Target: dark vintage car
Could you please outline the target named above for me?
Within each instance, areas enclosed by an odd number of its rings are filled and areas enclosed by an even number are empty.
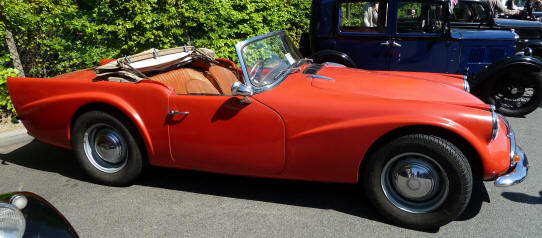
[[[506,8],[510,10],[516,10],[520,11],[516,14],[504,13],[496,13],[495,15],[500,18],[518,19],[523,20],[538,21],[542,21],[542,2],[529,0],[507,0],[506,3]]]
[[[542,103],[542,81],[540,73],[542,69],[542,62],[539,58],[528,55],[532,52],[528,49],[517,53],[517,34],[509,30],[483,29],[479,23],[474,27],[457,26],[458,19],[450,12],[449,1],[433,0],[314,0],[309,34],[303,37],[300,44],[302,53],[318,63],[327,62],[335,62],[351,67],[374,70],[411,71],[462,74],[466,76],[472,87],[472,93],[487,103],[496,105],[498,112],[508,116],[522,116],[535,110]]]
[[[66,238],[79,237],[71,225],[58,210],[43,198],[33,193],[27,192],[13,192],[11,193],[0,194],[0,237],[5,238],[30,237],[45,237]]]
[[[535,56],[542,58],[542,22],[536,21],[532,21],[540,18],[532,16],[534,13],[529,10],[522,10],[518,15],[499,15],[492,12],[487,2],[483,0],[460,0],[453,10],[454,14],[451,23],[451,27],[455,28],[476,29],[510,30],[511,30],[518,34],[519,38],[517,44],[516,51],[522,52],[528,47],[534,57]]]

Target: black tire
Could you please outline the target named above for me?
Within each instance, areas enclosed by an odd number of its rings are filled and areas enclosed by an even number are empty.
[[[372,204],[377,207],[380,213],[393,222],[413,229],[435,229],[450,222],[459,216],[467,206],[471,196],[473,185],[472,173],[467,159],[459,149],[447,140],[435,136],[422,134],[414,134],[400,137],[380,147],[368,157],[364,164],[362,173],[365,192]],[[400,163],[406,165],[406,161],[410,161],[417,156],[421,157],[437,171],[445,171],[439,174],[438,186],[427,200],[421,201],[414,201],[400,194],[397,183],[393,185],[385,182],[389,179],[401,176],[390,177],[393,173],[385,173],[391,168],[396,168],[395,171],[406,171],[400,169],[409,167],[399,167]],[[410,184],[422,184],[417,181],[411,181],[410,174],[405,185],[415,192],[419,191],[412,188]],[[406,159],[401,159],[404,154]]]
[[[498,112],[506,116],[518,117],[526,115],[537,109],[542,102],[542,79],[541,72],[534,72],[526,68],[520,67],[505,70],[495,81],[490,83],[486,86],[484,96],[487,103],[495,105]]]
[[[145,150],[136,129],[132,126],[131,122],[125,116],[115,112],[93,111],[89,111],[80,115],[76,120],[72,129],[71,145],[79,163],[88,175],[100,183],[108,185],[119,186],[127,185],[133,182],[137,177],[141,175],[147,166],[147,161],[144,152]],[[110,157],[104,156],[102,157],[115,158],[119,162],[111,163],[101,157],[100,151],[106,155],[110,151],[116,151],[120,153]],[[103,150],[97,148],[104,148],[97,145],[98,143],[108,147]]]

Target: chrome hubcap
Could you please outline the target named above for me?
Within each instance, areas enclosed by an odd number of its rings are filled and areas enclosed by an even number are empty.
[[[120,170],[126,165],[127,149],[126,143],[122,135],[116,130],[110,126],[105,124],[95,124],[87,129],[84,134],[84,151],[90,163],[100,171],[108,173],[114,173]]]
[[[447,175],[437,162],[428,156],[418,153],[406,153],[396,156],[386,163],[381,174],[381,185],[384,192],[389,201],[397,207],[403,210],[414,213],[422,213],[434,211],[445,201],[448,193],[448,182]]]
[[[400,195],[412,201],[423,201],[435,195],[439,188],[440,179],[436,171],[437,171],[432,165],[421,160],[415,159],[406,159],[404,160],[398,161],[392,170],[393,177],[392,184],[398,193]]]

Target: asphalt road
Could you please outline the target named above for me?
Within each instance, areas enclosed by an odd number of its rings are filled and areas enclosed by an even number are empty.
[[[405,229],[391,224],[380,216],[370,205],[355,185],[333,184],[248,178],[159,168],[153,168],[134,185],[122,188],[102,186],[90,182],[77,166],[71,152],[35,141],[0,149],[0,192],[6,192],[24,190],[34,192],[41,195],[57,207],[67,218],[82,237],[371,237],[376,236],[411,237],[415,236],[462,237],[542,237],[542,172],[542,138],[542,108],[524,118],[510,118],[520,144],[527,153],[531,166],[528,178],[521,184],[507,188],[495,188],[492,182],[476,183],[471,204],[460,218],[436,231],[428,232]]]

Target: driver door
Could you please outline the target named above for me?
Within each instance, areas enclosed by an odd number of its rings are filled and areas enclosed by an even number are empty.
[[[181,167],[192,169],[224,173],[251,175],[277,174],[283,170],[285,163],[285,128],[282,120],[276,112],[256,100],[251,100],[251,103],[241,102],[241,97],[221,95],[183,95],[179,94],[170,96],[169,101],[169,108],[170,114],[166,122],[169,128],[171,152],[174,161]]]

